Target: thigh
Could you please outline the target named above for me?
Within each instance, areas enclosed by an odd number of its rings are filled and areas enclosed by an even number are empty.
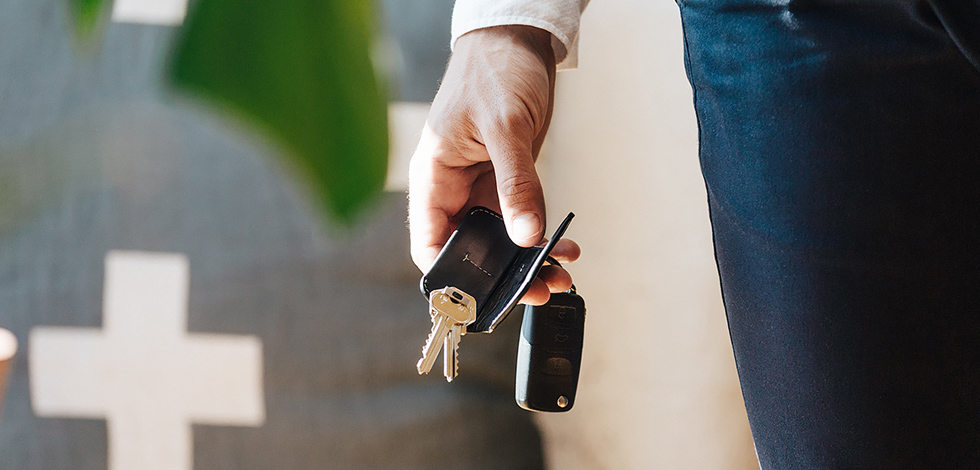
[[[946,10],[918,1],[705,1],[680,1],[685,34],[685,53],[700,126],[701,161],[709,198],[717,261],[742,389],[760,460],[764,469],[859,468],[977,468],[980,464],[980,281],[976,266],[980,256],[980,76],[971,47],[941,16]]]

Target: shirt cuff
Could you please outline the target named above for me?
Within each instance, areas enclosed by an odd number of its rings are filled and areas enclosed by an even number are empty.
[[[577,47],[580,17],[589,0],[534,1],[522,0],[457,0],[453,12],[451,48],[461,35],[475,30],[494,26],[511,25],[524,25],[536,27],[552,33],[552,44],[558,69],[574,69],[577,65]]]

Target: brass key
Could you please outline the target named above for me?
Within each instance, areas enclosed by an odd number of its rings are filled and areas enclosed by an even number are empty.
[[[447,380],[451,382],[456,376],[458,372],[458,347],[461,336],[465,333],[466,326],[476,320],[476,302],[473,297],[454,287],[446,287],[431,292],[429,300],[432,328],[422,351],[422,357],[417,364],[418,374],[427,374],[431,369],[440,350],[443,350],[444,366],[444,374]]]

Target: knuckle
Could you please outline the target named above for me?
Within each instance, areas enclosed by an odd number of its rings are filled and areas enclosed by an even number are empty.
[[[477,127],[484,129],[488,135],[499,140],[504,139],[517,142],[524,141],[530,141],[535,133],[535,120],[529,111],[519,100],[515,103],[497,104],[489,104],[485,106],[487,112],[481,113]]]
[[[535,121],[534,117],[530,111],[522,102],[511,103],[499,109],[494,117],[493,124],[498,134],[522,140],[531,140],[535,132]]]
[[[500,125],[510,133],[519,135],[528,134],[534,129],[534,120],[527,109],[509,107],[500,117]]]
[[[498,189],[500,196],[512,202],[520,203],[532,200],[535,198],[540,189],[540,185],[534,180],[524,175],[519,174],[504,178],[498,185]]]

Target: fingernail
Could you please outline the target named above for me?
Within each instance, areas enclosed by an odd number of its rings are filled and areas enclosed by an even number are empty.
[[[533,213],[524,213],[513,218],[512,225],[513,235],[515,239],[523,241],[528,240],[540,233],[540,224],[538,216]]]

